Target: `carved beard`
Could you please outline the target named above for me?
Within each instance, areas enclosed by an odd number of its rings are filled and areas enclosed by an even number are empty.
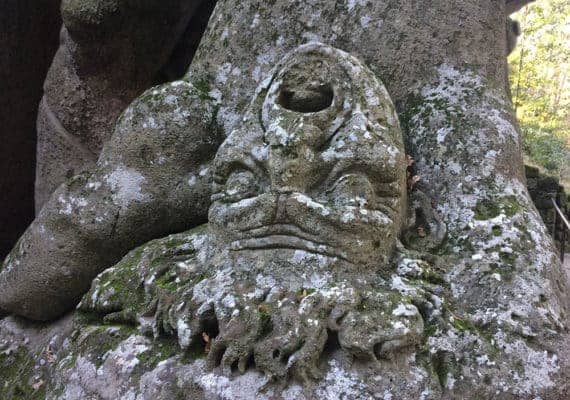
[[[352,264],[374,269],[387,266],[401,228],[406,197],[405,176],[405,157],[401,133],[393,107],[385,90],[372,74],[355,59],[345,53],[335,53],[334,57],[323,48],[307,45],[283,61],[269,83],[258,92],[240,128],[233,132],[219,150],[215,162],[214,193],[209,214],[210,228],[233,251],[258,253],[269,249],[298,250],[340,259]]]

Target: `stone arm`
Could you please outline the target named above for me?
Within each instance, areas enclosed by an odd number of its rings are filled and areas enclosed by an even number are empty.
[[[198,225],[205,221],[210,197],[209,164],[221,140],[215,127],[216,106],[207,94],[200,92],[187,82],[178,81],[149,90],[133,103],[120,117],[113,136],[105,146],[96,166],[87,172],[69,179],[56,190],[35,220],[6,259],[0,271],[0,313],[16,314],[33,320],[50,320],[58,317],[76,305],[97,274],[116,263],[131,249],[149,240]]]

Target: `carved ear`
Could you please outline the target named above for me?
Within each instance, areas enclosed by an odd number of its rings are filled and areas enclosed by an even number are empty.
[[[445,224],[432,205],[430,199],[420,190],[416,188],[409,193],[408,217],[406,227],[402,235],[402,242],[406,248],[418,251],[430,251],[439,247],[445,239],[447,231]]]

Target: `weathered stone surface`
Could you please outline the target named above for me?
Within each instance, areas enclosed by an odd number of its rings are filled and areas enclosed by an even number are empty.
[[[205,361],[180,360],[180,355],[158,364],[141,362],[143,377],[127,368],[115,386],[126,397],[253,398],[350,398],[565,399],[568,391],[568,288],[550,239],[525,187],[519,135],[505,88],[505,2],[490,1],[436,0],[427,5],[413,1],[346,1],[264,2],[246,0],[236,9],[235,2],[221,1],[187,79],[221,104],[218,119],[230,135],[215,164],[217,188],[208,229],[150,243],[99,276],[81,305],[96,327],[135,325],[146,338],[130,332],[113,351],[107,368],[99,371],[91,355],[101,354],[72,342],[68,352],[87,355],[77,367],[62,368],[49,383],[62,382],[59,387],[79,387],[76,397],[109,395],[98,376],[116,376],[116,365],[124,365],[156,342],[176,340],[187,355],[208,353]],[[285,112],[279,107],[249,116],[246,110],[253,96],[260,110],[268,97],[253,89],[300,44],[315,40],[334,45],[362,58],[386,83],[400,113],[407,149],[416,161],[412,177],[419,176],[423,196],[413,196],[415,216],[385,224],[385,230],[366,226],[383,238],[383,251],[393,250],[393,257],[376,253],[369,241],[362,241],[364,253],[355,252],[361,232],[350,231],[351,223],[375,216],[365,201],[346,206],[347,196],[332,202],[306,179],[308,170],[318,174],[328,147],[312,150],[312,139],[320,139],[321,119],[299,131],[298,119],[270,119]],[[330,93],[320,80],[292,80],[299,89],[269,101],[291,111],[311,110],[325,116]],[[313,225],[321,227],[325,241],[344,235],[347,243],[334,242],[345,254],[307,243],[314,239],[295,230],[255,231],[272,219],[297,222],[310,232]],[[357,138],[357,145],[344,141],[352,155],[338,164],[362,161],[368,142]],[[366,178],[347,182],[342,188],[367,194],[365,179],[377,185],[373,174],[350,172]],[[356,207],[355,221],[327,226],[343,207]],[[386,234],[396,227],[417,229],[417,235],[403,235],[407,248]],[[380,193],[399,210],[405,194]],[[267,154],[254,150],[261,137],[272,145]],[[259,126],[269,115],[268,135],[259,135]],[[267,378],[284,382],[284,388],[270,383]],[[291,186],[275,195],[271,188]],[[79,321],[79,332],[88,332],[84,322]],[[383,166],[382,152],[372,152]],[[347,120],[360,113],[351,108]],[[429,237],[425,247],[414,243]],[[432,213],[418,212],[429,204]]]
[[[219,146],[220,134],[216,127],[215,118],[218,106],[207,95],[186,82],[179,81],[149,90],[136,101],[122,114],[112,138],[104,148],[95,168],[69,180],[56,191],[5,261],[0,276],[0,309],[38,320],[49,320],[74,307],[97,274],[117,261],[132,248],[156,237],[182,230],[205,221],[210,192],[209,163],[213,152]]]
[[[213,2],[200,0],[186,1],[174,0],[160,1],[100,0],[64,0],[62,4],[64,27],[61,33],[61,44],[51,67],[45,83],[45,95],[39,106],[36,187],[35,194],[37,214],[56,188],[67,179],[94,166],[104,143],[110,139],[117,118],[127,105],[146,89],[163,81],[177,79],[185,70],[192,56],[195,45],[193,30],[204,30],[204,21],[190,19],[198,12],[210,11],[199,5]],[[175,56],[183,52],[185,57]]]
[[[119,342],[108,337],[113,329],[119,338],[124,328],[80,328],[80,338],[63,346],[48,371],[62,370],[46,384],[47,399],[61,390],[66,398],[94,395],[110,398],[116,394],[148,397],[153,389],[142,386],[152,376],[170,394],[190,389],[185,398],[220,398],[221,390],[207,381],[224,379],[219,372],[231,377],[233,368],[245,373],[251,358],[256,368],[239,379],[250,380],[249,399],[266,384],[267,396],[281,398],[300,391],[300,398],[347,395],[363,399],[397,386],[407,398],[439,392],[437,377],[415,362],[415,349],[423,340],[425,324],[438,321],[438,303],[427,294],[445,290],[424,280],[428,272],[406,268],[400,271],[419,286],[409,293],[396,286],[392,256],[405,217],[406,189],[406,162],[399,123],[387,93],[368,69],[350,55],[318,43],[301,47],[279,63],[274,75],[261,86],[241,124],[222,145],[213,163],[214,189],[209,226],[152,242],[137,250],[98,277],[79,307],[93,323],[124,323],[139,327],[142,334],[165,341],[174,334],[182,351],[195,351],[198,358],[205,354],[202,343],[209,342],[206,360],[182,363],[168,353],[163,363],[141,362],[144,353],[157,358],[155,345],[147,338],[131,333]],[[91,355],[104,343],[112,346],[98,365]],[[419,385],[404,385],[419,374],[423,378]],[[180,373],[186,374],[185,383],[171,379]],[[82,347],[88,336],[96,347]],[[112,372],[114,383],[101,385]],[[291,381],[292,377],[304,384],[303,389]],[[419,313],[419,303],[425,308],[425,316]],[[334,382],[342,375],[349,382]],[[287,388],[272,385],[276,381],[285,384]]]
[[[33,196],[36,144],[35,123],[37,112],[37,107],[42,95],[42,85],[51,60],[57,48],[57,40],[60,23],[59,10],[59,0],[40,0],[36,1],[4,0],[0,6],[0,193],[0,259],[4,258],[34,217],[34,201]]]
[[[537,392],[549,393],[544,398],[564,398],[564,376],[569,373],[567,330],[569,302],[568,282],[558,260],[555,248],[526,189],[523,167],[521,139],[505,86],[506,72],[504,56],[507,52],[505,25],[507,11],[502,1],[433,1],[428,5],[413,1],[306,1],[302,3],[260,2],[251,0],[236,10],[229,1],[220,1],[189,73],[190,79],[208,79],[212,91],[221,100],[220,119],[228,131],[239,123],[244,98],[283,54],[303,42],[317,40],[334,45],[364,60],[385,83],[399,111],[408,151],[416,161],[415,172],[421,179],[421,187],[447,226],[447,241],[436,251],[449,258],[446,279],[450,282],[457,315],[470,324],[489,327],[494,344],[504,340],[503,331],[523,332],[520,339],[509,339],[526,357],[525,367],[528,380],[510,380],[500,391],[505,398],[532,398]],[[457,384],[443,388],[446,396],[461,398],[487,392],[488,388],[501,386],[501,379],[492,371],[487,389],[469,381],[463,367],[461,373],[452,374]],[[449,343],[443,340],[441,347],[442,352]],[[463,340],[454,336],[450,340],[457,343]],[[530,330],[534,339],[523,335]]]
[[[457,221],[443,208],[438,211],[450,227],[447,238],[436,232],[431,237],[446,241],[412,250],[397,243],[398,232],[411,225],[404,216],[406,163],[398,123],[388,97],[371,72],[348,54],[323,45],[309,44],[286,56],[260,87],[244,117],[219,150],[213,165],[214,187],[208,226],[145,244],[97,277],[74,319],[76,331],[43,371],[46,398],[83,398],[87,396],[167,399],[174,397],[198,399],[304,399],[323,398],[480,399],[565,399],[568,371],[565,304],[556,289],[540,273],[547,265],[530,268],[525,255],[506,249],[524,242],[514,242],[522,220],[529,224],[528,240],[534,240],[544,226],[533,223],[536,211],[524,203],[524,194],[516,191],[502,203],[479,201],[473,211],[473,227],[461,230],[473,248],[456,251]],[[487,227],[501,248],[483,253]],[[443,221],[425,212],[427,232]],[[413,196],[415,209],[429,209],[422,196]],[[0,323],[0,333],[16,323],[10,317]],[[366,235],[383,240],[379,248],[368,241]],[[27,376],[31,366],[18,375]]]

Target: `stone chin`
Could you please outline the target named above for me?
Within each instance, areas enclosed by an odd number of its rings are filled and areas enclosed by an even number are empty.
[[[327,256],[336,257],[351,263],[375,268],[387,266],[402,227],[404,206],[406,202],[405,157],[402,136],[394,109],[386,91],[370,71],[354,58],[343,52],[320,44],[308,44],[294,51],[277,66],[270,80],[259,89],[241,126],[231,134],[218,152],[215,162],[214,193],[209,214],[211,229],[234,251],[263,251],[269,249],[296,249]]]

